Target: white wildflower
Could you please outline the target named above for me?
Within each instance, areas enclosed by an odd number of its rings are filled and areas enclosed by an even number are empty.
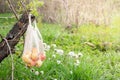
[[[75,58],[79,58],[79,57],[76,53],[74,56]]]
[[[57,64],[61,64],[61,61],[59,60],[57,60]]]
[[[53,79],[56,80],[58,79]]]
[[[49,51],[50,49],[50,45],[48,45],[45,43],[43,43],[44,46],[46,51]]]
[[[50,49],[50,45],[47,45],[46,47],[46,51],[49,51]]]
[[[55,58],[56,58],[56,55],[53,54],[52,57]]]
[[[37,71],[35,71],[35,75],[39,75],[39,72]]]
[[[40,71],[40,72],[43,76],[44,72],[44,71]]]
[[[80,61],[78,60],[75,61],[77,62],[75,63],[80,64]]]
[[[72,51],[68,53],[69,56],[74,57],[75,55],[76,54]]]
[[[63,55],[64,51],[61,49],[55,49],[55,50],[59,55]]]
[[[75,66],[79,66],[80,62],[79,60],[76,60]]]

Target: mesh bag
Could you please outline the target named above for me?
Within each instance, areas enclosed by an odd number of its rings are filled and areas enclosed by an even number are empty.
[[[29,23],[26,33],[25,40],[24,49],[22,57],[22,59],[26,64],[26,65],[30,67],[35,66],[36,66],[40,67],[45,59],[46,55],[45,57],[45,50],[44,52],[45,49],[43,44],[43,40],[39,30],[38,29],[36,23],[36,21],[33,21],[33,23],[31,23],[31,14],[29,14]]]

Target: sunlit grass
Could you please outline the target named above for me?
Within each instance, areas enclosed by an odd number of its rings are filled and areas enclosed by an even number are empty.
[[[50,46],[50,50],[46,51],[46,55],[47,57],[42,66],[43,67],[37,68],[35,67],[31,68],[27,68],[20,57],[19,59],[18,57],[22,51],[22,44],[19,43],[16,48],[16,53],[18,54],[14,54],[14,67],[15,65],[14,76],[15,80],[23,80],[21,79],[28,80],[119,80],[120,78],[120,57],[120,35],[119,37],[120,30],[119,26],[113,27],[106,26],[100,25],[102,26],[97,26],[93,24],[88,24],[82,25],[78,28],[74,28],[70,30],[65,30],[61,25],[55,24],[42,23],[42,27],[39,27],[45,43],[46,43]],[[11,73],[11,59],[12,58],[8,57],[1,63],[0,64],[0,79],[4,80],[9,79],[10,79]],[[83,55],[82,57],[78,57],[74,56],[72,58],[69,54],[70,52],[74,52],[75,54],[82,53]],[[6,35],[10,28],[6,28],[4,29],[0,29],[0,34],[5,35]],[[63,55],[57,51],[55,50],[63,50]],[[88,44],[85,43],[88,42],[95,46],[96,47],[93,47]],[[2,25],[9,26],[8,24],[4,24]],[[39,74],[36,73],[37,70]],[[53,44],[57,46],[53,46],[53,45]],[[6,20],[3,21],[6,22]],[[9,19],[8,22],[9,24]],[[107,42],[106,44],[104,43]]]

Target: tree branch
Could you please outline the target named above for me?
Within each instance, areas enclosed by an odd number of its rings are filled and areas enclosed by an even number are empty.
[[[6,37],[5,39],[7,40],[11,48],[12,53],[16,52],[15,51],[15,45],[19,42],[20,38],[25,32],[27,29],[28,23],[29,25],[28,18],[28,14],[26,13],[24,13],[20,19],[9,32]],[[10,53],[6,43],[5,42],[3,38],[2,41],[0,43],[0,62],[1,64],[2,60],[4,60]],[[32,22],[35,18],[35,16],[31,16]]]
[[[10,0],[7,0],[9,5],[9,7],[13,12],[17,20],[19,20],[19,19],[15,10]]]

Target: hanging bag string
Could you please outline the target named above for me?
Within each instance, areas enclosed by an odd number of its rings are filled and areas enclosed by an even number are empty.
[[[29,25],[31,26],[32,25],[31,22],[31,15],[33,14],[29,14],[28,18],[29,20]]]
[[[42,42],[43,42],[42,36],[38,28],[37,27],[36,20],[34,20],[34,26]]]
[[[9,50],[12,62],[12,78],[11,76],[12,79],[10,80],[14,80],[14,61],[13,56],[11,50],[11,48],[9,44],[7,39],[5,38],[2,39],[5,40],[6,43],[8,47],[8,51]]]

